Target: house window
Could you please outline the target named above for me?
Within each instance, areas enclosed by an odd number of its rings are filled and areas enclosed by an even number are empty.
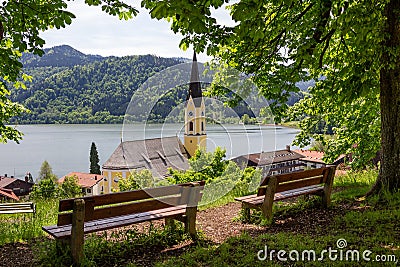
[[[189,122],[189,131],[193,131],[194,127],[193,122]]]
[[[91,193],[91,189],[89,187],[87,190],[87,193]]]

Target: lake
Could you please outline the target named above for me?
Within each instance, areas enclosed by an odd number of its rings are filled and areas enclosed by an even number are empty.
[[[65,125],[19,125],[18,129],[24,133],[24,137],[20,144],[12,142],[5,144],[0,144],[0,175],[8,174],[22,179],[26,172],[31,172],[35,179],[38,175],[42,162],[47,160],[55,173],[59,178],[72,171],[83,172],[89,172],[89,157],[91,142],[95,142],[98,150],[101,165],[107,160],[121,141],[138,140],[149,138],[172,136],[178,135],[183,141],[182,124],[164,124],[146,125],[142,124],[132,125]],[[227,159],[239,155],[264,151],[271,151],[284,148],[292,142],[299,130],[279,126],[207,125],[207,151],[213,151],[215,147],[219,146],[227,148]]]

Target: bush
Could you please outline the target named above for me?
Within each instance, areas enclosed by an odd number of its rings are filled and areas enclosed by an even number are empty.
[[[75,197],[80,196],[84,193],[82,193],[82,189],[78,184],[78,178],[75,174],[74,176],[67,176],[65,177],[63,182],[58,185],[57,190],[57,196],[60,198],[71,198]]]
[[[41,199],[41,198],[45,199],[54,198],[56,195],[56,187],[57,185],[53,178],[46,178],[45,179],[41,179],[38,184],[35,184],[30,195],[32,198],[37,199]]]
[[[139,189],[144,188],[149,188],[154,187],[156,186],[156,182],[152,175],[152,174],[149,170],[145,169],[138,172],[136,171],[131,171],[128,177],[123,179],[120,176],[121,180],[120,178],[118,182],[119,191],[130,191]]]

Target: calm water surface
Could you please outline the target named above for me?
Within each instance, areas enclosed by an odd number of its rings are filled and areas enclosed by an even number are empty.
[[[43,161],[47,160],[53,168],[53,172],[59,177],[73,171],[89,172],[89,155],[91,142],[95,142],[98,150],[101,165],[107,160],[121,141],[138,140],[145,138],[165,137],[178,135],[183,141],[183,134],[181,130],[182,124],[166,124],[164,125],[129,125],[124,127],[120,125],[22,125],[17,128],[24,133],[24,137],[20,144],[12,142],[5,144],[0,144],[0,175],[6,174],[21,178],[29,171],[36,179]],[[227,158],[249,153],[279,149],[283,149],[292,142],[298,130],[290,128],[270,126],[265,126],[221,125],[207,125],[207,149],[212,152],[216,146],[226,147],[227,151]]]

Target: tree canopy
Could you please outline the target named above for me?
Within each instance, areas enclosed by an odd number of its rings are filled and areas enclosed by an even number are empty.
[[[330,0],[304,1],[283,0],[279,1],[240,0],[228,5],[228,1],[219,0],[201,1],[173,1],[145,0],[141,3],[149,10],[152,17],[158,19],[167,18],[171,23],[172,30],[183,35],[180,47],[185,48],[192,44],[197,51],[206,51],[220,62],[252,75],[262,94],[268,99],[274,100],[272,106],[279,122],[286,109],[284,104],[290,92],[299,90],[294,86],[296,82],[314,79],[317,83],[310,91],[310,96],[297,106],[309,118],[302,123],[303,130],[298,143],[307,142],[311,136],[307,132],[313,124],[323,120],[336,122],[334,131],[340,138],[332,145],[334,154],[352,152],[364,159],[369,159],[380,149],[382,153],[381,171],[375,189],[388,188],[392,190],[398,190],[400,186],[400,175],[397,171],[400,166],[400,122],[396,116],[400,110],[400,50],[400,2],[395,0],[379,1],[375,0],[339,1]],[[232,25],[219,24],[214,9],[227,8],[233,21]]]

